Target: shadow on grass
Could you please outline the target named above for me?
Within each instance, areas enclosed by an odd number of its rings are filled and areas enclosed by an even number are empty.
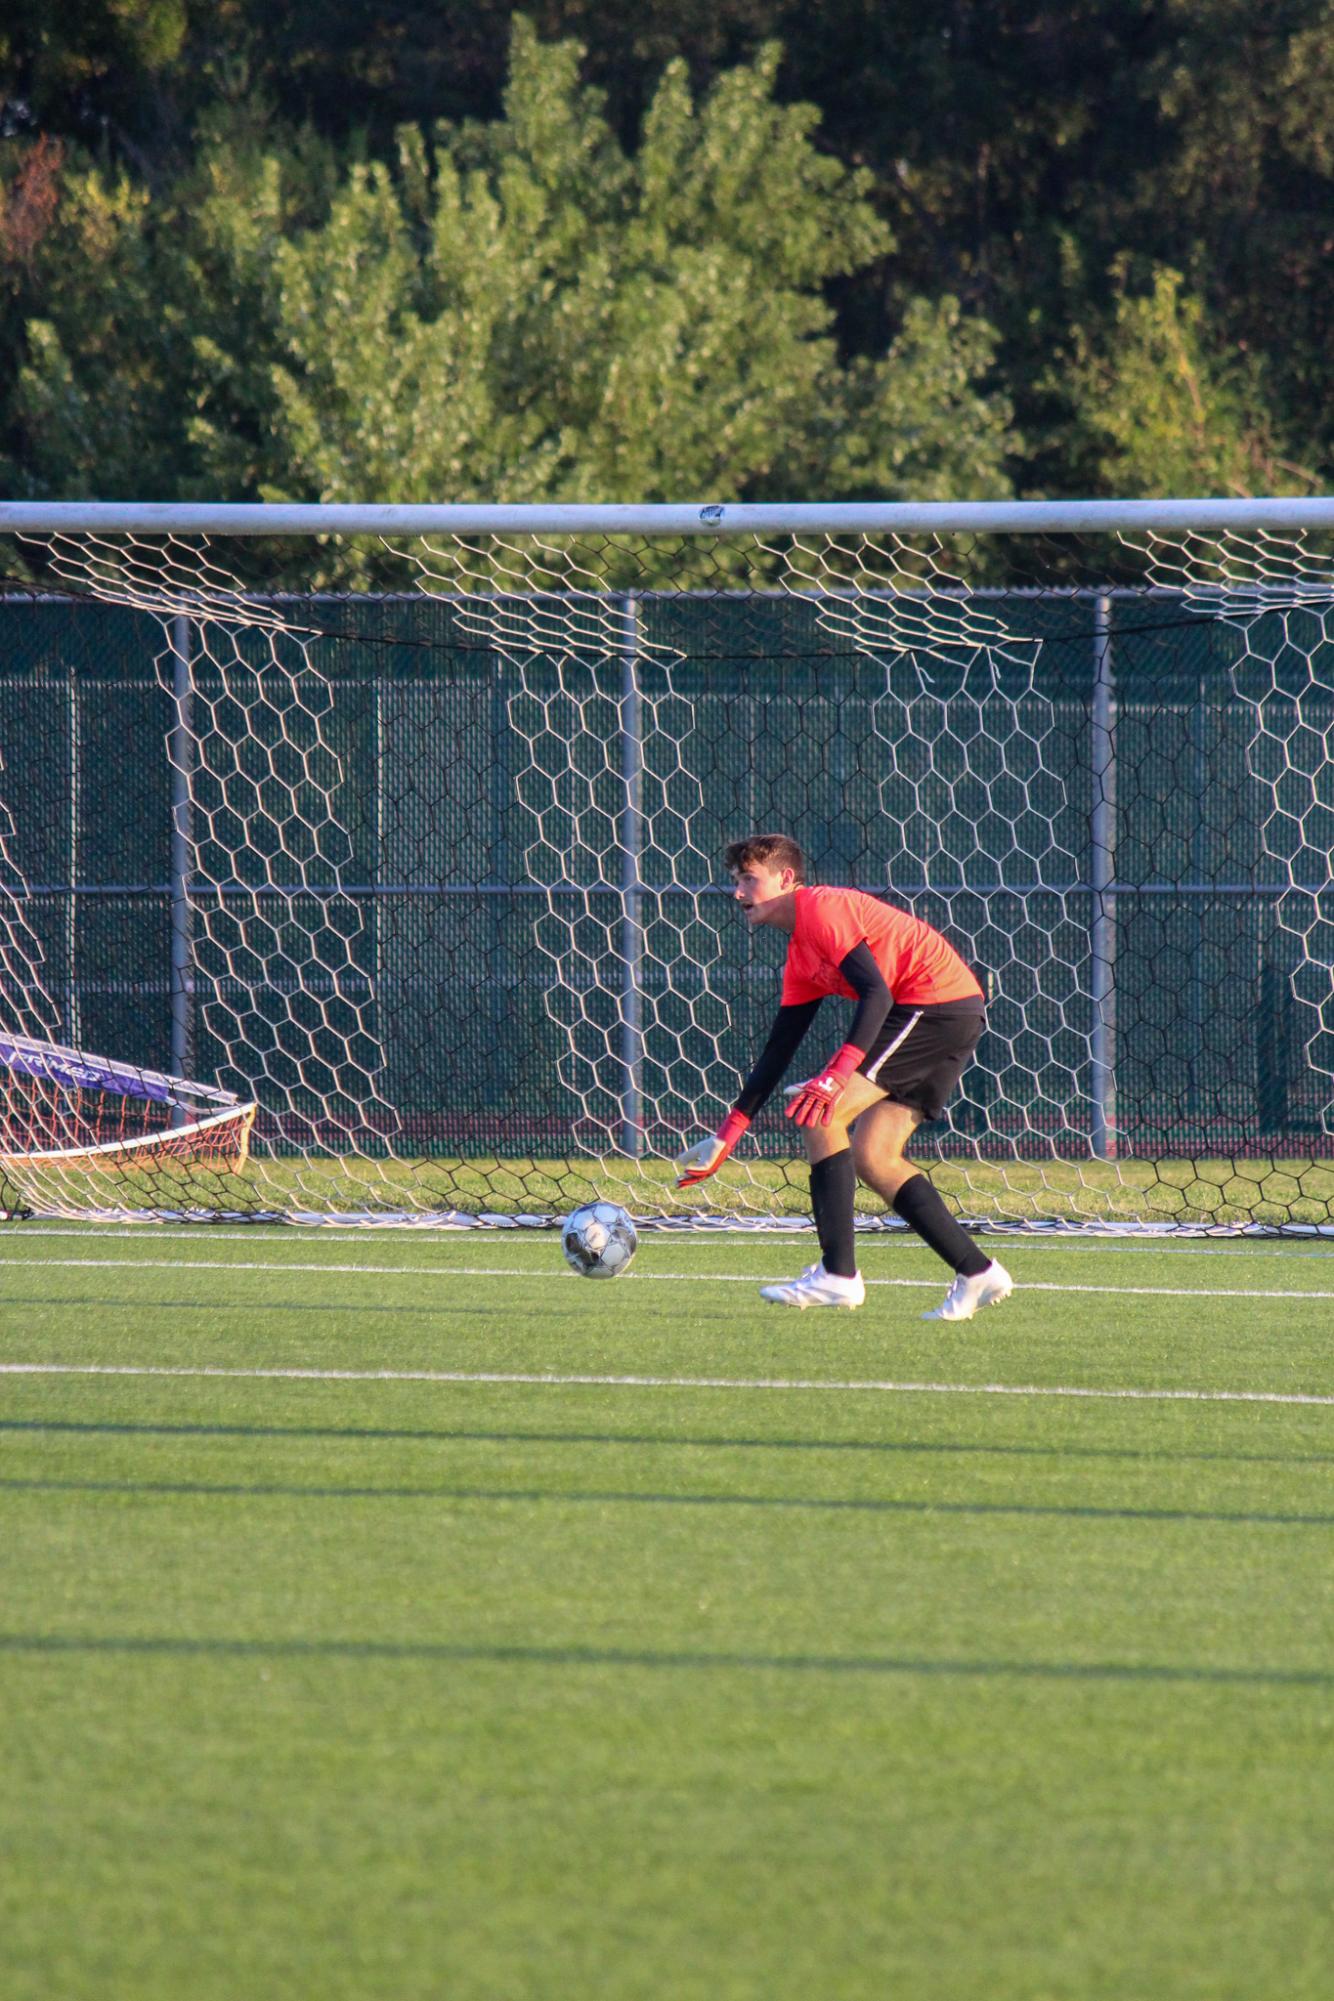
[[[0,1491],[83,1494],[145,1498],[163,1497],[274,1498],[356,1501],[433,1501],[442,1503],[736,1508],[798,1512],[931,1516],[1008,1517],[1286,1527],[1334,1527],[1334,1514],[1294,1513],[927,1500],[607,1490],[488,1489],[471,1487],[322,1485],[256,1482],[127,1481],[30,1477],[0,1478]]]
[[[1334,1671],[1119,1662],[1055,1662],[931,1659],[908,1657],[627,1650],[570,1646],[462,1645],[416,1641],[191,1638],[174,1636],[56,1635],[0,1632],[0,1653],[45,1656],[102,1655],[339,1660],[530,1666],[548,1668],[605,1668],[711,1672],[745,1671],[848,1675],[1223,1685],[1325,1689],[1334,1684]]]
[[[1175,1451],[1068,1445],[997,1444],[989,1442],[844,1439],[658,1434],[597,1431],[538,1431],[427,1427],[383,1427],[107,1421],[98,1420],[0,1419],[0,1433],[207,1438],[216,1437],[379,1442],[658,1447],[700,1450],[743,1450],[914,1455],[1029,1457],[1172,1463],[1323,1465],[1334,1463],[1332,1454]]]

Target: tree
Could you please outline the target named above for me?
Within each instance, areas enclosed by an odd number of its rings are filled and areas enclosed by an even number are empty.
[[[9,0],[0,31],[0,132],[43,132],[96,144],[105,136],[143,162],[145,146],[159,121],[158,80],[181,59],[189,23],[189,0],[64,0],[58,9],[47,0]]]
[[[1026,443],[1011,467],[1022,491],[1079,492],[1101,476],[1102,449],[1074,401],[1079,355],[1111,351],[1124,296],[1151,296],[1158,269],[1182,273],[1182,295],[1200,302],[1209,356],[1264,394],[1263,428],[1319,480],[1334,468],[1334,98],[1330,90],[1334,0],[1003,0],[943,0],[928,10],[889,0],[587,0],[527,0],[541,43],[579,36],[581,80],[606,92],[601,121],[626,159],[634,161],[669,64],[696,106],[776,39],[786,50],[772,77],[772,106],[819,106],[808,145],[862,178],[861,198],[895,243],[817,281],[841,355],[877,365],[928,299],[944,326],[955,302],[968,340],[983,322],[996,331],[987,381],[1000,385]],[[256,102],[272,106],[268,152],[279,159],[306,124],[344,160],[381,161],[398,187],[401,126],[500,124],[514,0],[74,0],[63,9],[16,0],[15,27],[0,30],[0,83],[8,69],[8,130],[96,145],[106,175],[121,167],[154,192],[156,220],[192,162],[215,158],[222,123],[251,128]],[[0,389],[22,330],[0,323]]]
[[[776,49],[729,72],[696,104],[680,64],[670,64],[650,104],[637,152],[626,152],[607,123],[599,94],[580,84],[577,44],[545,45],[518,19],[501,119],[401,131],[394,165],[365,158],[340,175],[324,142],[282,147],[216,130],[191,177],[160,210],[125,182],[85,173],[48,255],[48,312],[29,326],[29,356],[12,401],[24,458],[42,491],[145,491],[136,435],[156,440],[159,492],[292,499],[602,500],[1006,491],[1007,405],[985,389],[994,339],[953,302],[913,302],[887,354],[843,364],[823,286],[889,256],[893,240],[868,203],[868,179],[816,150],[813,109],[775,103]],[[118,297],[114,321],[89,306],[89,265],[96,295]]]
[[[1274,429],[1288,440],[1288,454],[1318,479],[1334,472],[1334,107],[1329,91],[1334,30],[1334,0],[1278,0],[1262,9],[1241,0],[1211,0],[1207,7],[1169,0],[1174,43],[1159,59],[1147,79],[1173,140],[1156,186],[1141,189],[1136,220],[1145,254],[1182,271],[1187,287],[1201,299],[1217,337],[1240,365],[1261,362]]]
[[[1164,268],[1155,272],[1151,291],[1139,296],[1124,290],[1118,302],[1113,336],[1099,352],[1081,345],[1075,368],[1075,402],[1098,457],[1096,481],[1103,491],[1135,497],[1169,497],[1174,495],[1277,493],[1306,490],[1310,479],[1276,456],[1257,372],[1211,354],[1202,302],[1184,293],[1181,274]]]
[[[337,170],[331,148],[308,137],[285,146],[280,156],[265,149],[271,135],[262,115],[249,125],[228,117],[207,130],[200,159],[165,196],[157,197],[125,171],[97,167],[77,152],[63,165],[57,202],[27,262],[10,258],[11,309],[23,322],[15,369],[4,398],[0,479],[10,494],[64,498],[190,498],[214,493],[212,469],[191,446],[191,431],[202,406],[233,417],[238,450],[263,422],[273,350],[267,315],[274,255],[285,234],[326,213]]]

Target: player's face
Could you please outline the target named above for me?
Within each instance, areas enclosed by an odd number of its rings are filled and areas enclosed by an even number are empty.
[[[775,869],[757,862],[745,870],[733,873],[734,898],[745,914],[747,922],[753,927],[771,921],[779,900],[790,895],[795,883],[794,872],[789,868]]]

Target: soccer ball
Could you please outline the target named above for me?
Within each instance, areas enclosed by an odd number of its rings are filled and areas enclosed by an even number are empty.
[[[607,1202],[598,1202],[578,1208],[567,1217],[562,1227],[562,1246],[566,1260],[577,1274],[591,1278],[614,1278],[628,1268],[637,1246],[637,1234],[631,1218],[623,1208]]]

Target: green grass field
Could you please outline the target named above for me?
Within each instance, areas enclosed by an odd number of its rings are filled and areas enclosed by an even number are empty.
[[[292,2001],[513,2001],[931,1997],[929,2001],[1322,2001],[1329,1989],[1329,1925],[1334,1247],[1280,1243],[1068,1245],[1021,1241],[1001,1252],[1021,1285],[1012,1302],[961,1328],[920,1322],[944,1286],[930,1253],[896,1239],[861,1246],[872,1295],[860,1314],[767,1309],[753,1286],[805,1263],[808,1241],[646,1236],[631,1276],[602,1286],[567,1276],[552,1236],[224,1229],[90,1230],[23,1223],[0,1232],[0,1736],[0,1989],[6,2001]]]
[[[808,1168],[804,1160],[746,1160],[721,1181],[678,1192],[673,1162],[659,1157],[387,1159],[322,1156],[253,1157],[244,1169],[223,1174],[161,1161],[150,1171],[92,1172],[70,1167],[24,1168],[16,1183],[0,1178],[0,1204],[62,1210],[266,1212],[446,1211],[560,1214],[581,1202],[601,1198],[622,1202],[634,1213],[691,1216],[707,1210],[723,1221],[728,1213],[810,1217]],[[965,1217],[992,1223],[1062,1221],[1101,1223],[1325,1225],[1334,1220],[1334,1163],[1326,1159],[1213,1157],[1187,1158],[1126,1157],[1111,1162],[1074,1158],[1003,1162],[939,1157],[926,1145],[916,1150],[933,1180]],[[858,1198],[866,1213],[881,1214],[880,1200],[863,1187]]]

